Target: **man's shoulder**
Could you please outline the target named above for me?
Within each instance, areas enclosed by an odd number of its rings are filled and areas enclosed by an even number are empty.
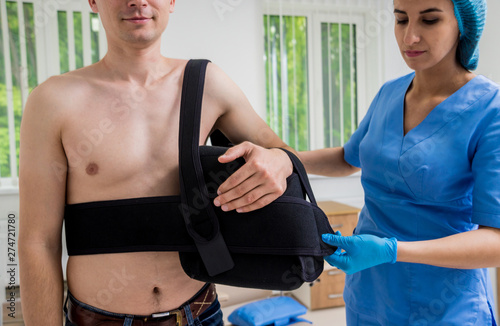
[[[73,92],[89,84],[90,79],[88,77],[89,74],[84,72],[85,68],[83,68],[78,70],[59,75],[49,77],[49,78],[40,84],[35,88],[31,94],[31,96],[43,97],[44,98],[46,97],[56,99],[63,97],[71,96]]]
[[[77,103],[82,94],[86,93],[89,88],[89,81],[85,80],[85,76],[80,72],[76,71],[50,77],[33,89],[29,96],[26,108],[29,111],[34,111],[44,115],[48,114],[52,115],[57,114],[61,114],[66,108],[71,107],[67,104],[73,103]]]
[[[210,97],[219,101],[222,103],[227,102],[231,98],[235,96],[240,95],[241,91],[234,81],[225,73],[223,69],[216,64],[211,62],[209,62],[206,73],[205,94]]]

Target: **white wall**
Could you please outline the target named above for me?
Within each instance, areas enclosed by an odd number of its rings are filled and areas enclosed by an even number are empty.
[[[175,11],[172,15],[163,42],[163,52],[166,56],[185,59],[196,58],[204,58],[210,60],[224,70],[246,94],[254,108],[261,116],[265,116],[265,99],[263,53],[264,55],[263,24],[261,1],[191,0],[189,1],[177,1]]]
[[[500,84],[500,37],[499,33],[500,29],[500,20],[498,16],[500,13],[500,1],[496,0],[488,0],[488,12],[487,21],[483,36],[480,45],[480,56],[479,65],[477,71],[478,74],[482,74]]]

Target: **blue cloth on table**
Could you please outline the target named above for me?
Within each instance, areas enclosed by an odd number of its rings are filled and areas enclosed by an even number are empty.
[[[304,319],[298,318],[298,316],[305,314],[308,309],[290,297],[281,296],[267,299],[261,300],[247,304],[233,311],[228,318],[228,321],[237,326],[263,326],[267,325],[280,326],[290,325],[299,322],[310,322]]]

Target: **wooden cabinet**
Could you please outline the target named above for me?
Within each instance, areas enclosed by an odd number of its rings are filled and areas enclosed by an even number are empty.
[[[355,207],[332,201],[325,201],[321,202],[318,202],[318,206],[324,211],[328,218],[330,222],[331,226],[334,231],[340,231],[343,236],[348,236],[352,235],[353,231],[357,224],[358,216],[360,209]]]
[[[311,310],[340,306],[345,304],[342,297],[345,280],[345,274],[340,270],[325,263],[325,269],[318,279],[314,282],[310,284],[305,284],[300,288],[294,291],[293,294],[296,298]],[[357,224],[359,209],[351,206],[332,201],[326,201],[324,202],[318,202],[318,206],[325,212],[334,231],[340,231],[342,235],[347,236],[351,235]]]

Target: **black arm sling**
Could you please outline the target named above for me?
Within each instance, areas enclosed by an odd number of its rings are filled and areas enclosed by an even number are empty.
[[[267,206],[255,211],[246,213],[224,212],[213,204],[217,189],[222,182],[246,162],[242,159],[226,164],[219,163],[217,158],[226,151],[228,147],[208,146],[199,146],[201,111],[207,60],[190,60],[185,69],[182,93],[179,138],[179,167],[181,191],[181,210],[189,236],[194,240],[197,252],[180,252],[181,267],[192,278],[203,281],[236,286],[278,290],[289,290],[296,289],[305,282],[312,282],[322,273],[324,264],[323,257],[331,254],[337,249],[328,246],[321,241],[321,234],[333,232],[326,216],[317,205],[304,168],[296,156],[285,150],[294,165],[294,172],[287,180],[287,190],[283,195]],[[305,200],[307,194],[310,202]]]

